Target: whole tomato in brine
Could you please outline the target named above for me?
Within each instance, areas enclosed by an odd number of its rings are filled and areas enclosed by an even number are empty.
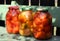
[[[37,39],[46,39],[46,35],[45,32],[41,31],[39,32],[34,33],[34,37]],[[45,36],[45,37],[44,38],[44,36]]]

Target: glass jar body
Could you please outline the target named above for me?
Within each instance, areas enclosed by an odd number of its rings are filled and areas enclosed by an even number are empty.
[[[34,16],[33,21],[33,34],[35,38],[40,39],[48,39],[52,37],[52,17],[48,11],[43,10],[41,11],[37,11]]]
[[[6,15],[6,22],[5,20],[6,25],[6,29],[9,34],[15,34],[19,33],[19,29],[20,25],[18,20],[18,16],[20,13],[19,8],[16,6],[13,6],[9,7],[9,9]]]
[[[31,32],[32,22],[32,10],[24,10],[24,12],[23,10],[19,16],[19,20],[21,24],[21,28],[19,30],[20,35],[25,36],[31,36]]]

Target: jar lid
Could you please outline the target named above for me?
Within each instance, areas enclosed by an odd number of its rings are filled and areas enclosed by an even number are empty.
[[[9,9],[11,8],[12,9],[19,9],[19,7],[17,6],[10,6]]]
[[[26,7],[22,8],[22,10],[32,10],[32,8],[30,7]]]
[[[43,11],[48,10],[47,6],[46,8],[42,7],[37,7],[39,8],[36,8],[36,10],[41,11],[45,10]]]

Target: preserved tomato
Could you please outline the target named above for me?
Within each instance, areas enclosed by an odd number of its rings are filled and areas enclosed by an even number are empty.
[[[20,13],[18,17],[21,24],[21,28],[19,30],[20,35],[26,36],[30,36],[31,34],[32,21],[32,9],[29,7],[25,7],[27,8],[22,8],[22,10],[21,15]]]
[[[32,32],[35,38],[38,39],[48,39],[52,37],[52,17],[48,11],[47,8],[38,8],[33,18],[33,29],[32,27],[33,31],[34,32]]]
[[[44,38],[45,40],[46,35],[45,32],[41,31],[40,32],[36,32],[34,35],[34,37],[38,39],[43,39]],[[42,37],[42,35],[43,35],[43,36]],[[37,38],[37,37],[38,37],[39,38]],[[44,37],[44,36],[45,36],[45,37]]]
[[[10,5],[9,10],[6,15],[6,22],[5,20],[7,32],[11,34],[15,34],[19,33],[19,29],[20,25],[18,18],[19,13],[20,15],[19,7],[17,6],[11,6]]]

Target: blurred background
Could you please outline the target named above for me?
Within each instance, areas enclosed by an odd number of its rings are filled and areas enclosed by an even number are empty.
[[[11,1],[15,1],[20,5],[28,5],[28,0],[0,0],[0,4],[11,4]],[[40,5],[43,6],[55,6],[55,0],[40,0]],[[38,7],[39,0],[31,0],[32,5],[37,5]],[[59,7],[60,5],[60,0],[57,1],[58,5]]]
[[[15,1],[20,5],[28,5],[28,0],[0,0],[0,4],[4,4],[6,1],[6,4],[11,4],[11,1]],[[41,5],[40,3],[40,5],[43,6],[54,6],[54,4],[55,0],[40,0]],[[39,1],[39,0],[31,0],[32,5],[38,5]],[[58,0],[58,6],[60,6],[60,3],[59,5],[60,1],[60,0]]]

